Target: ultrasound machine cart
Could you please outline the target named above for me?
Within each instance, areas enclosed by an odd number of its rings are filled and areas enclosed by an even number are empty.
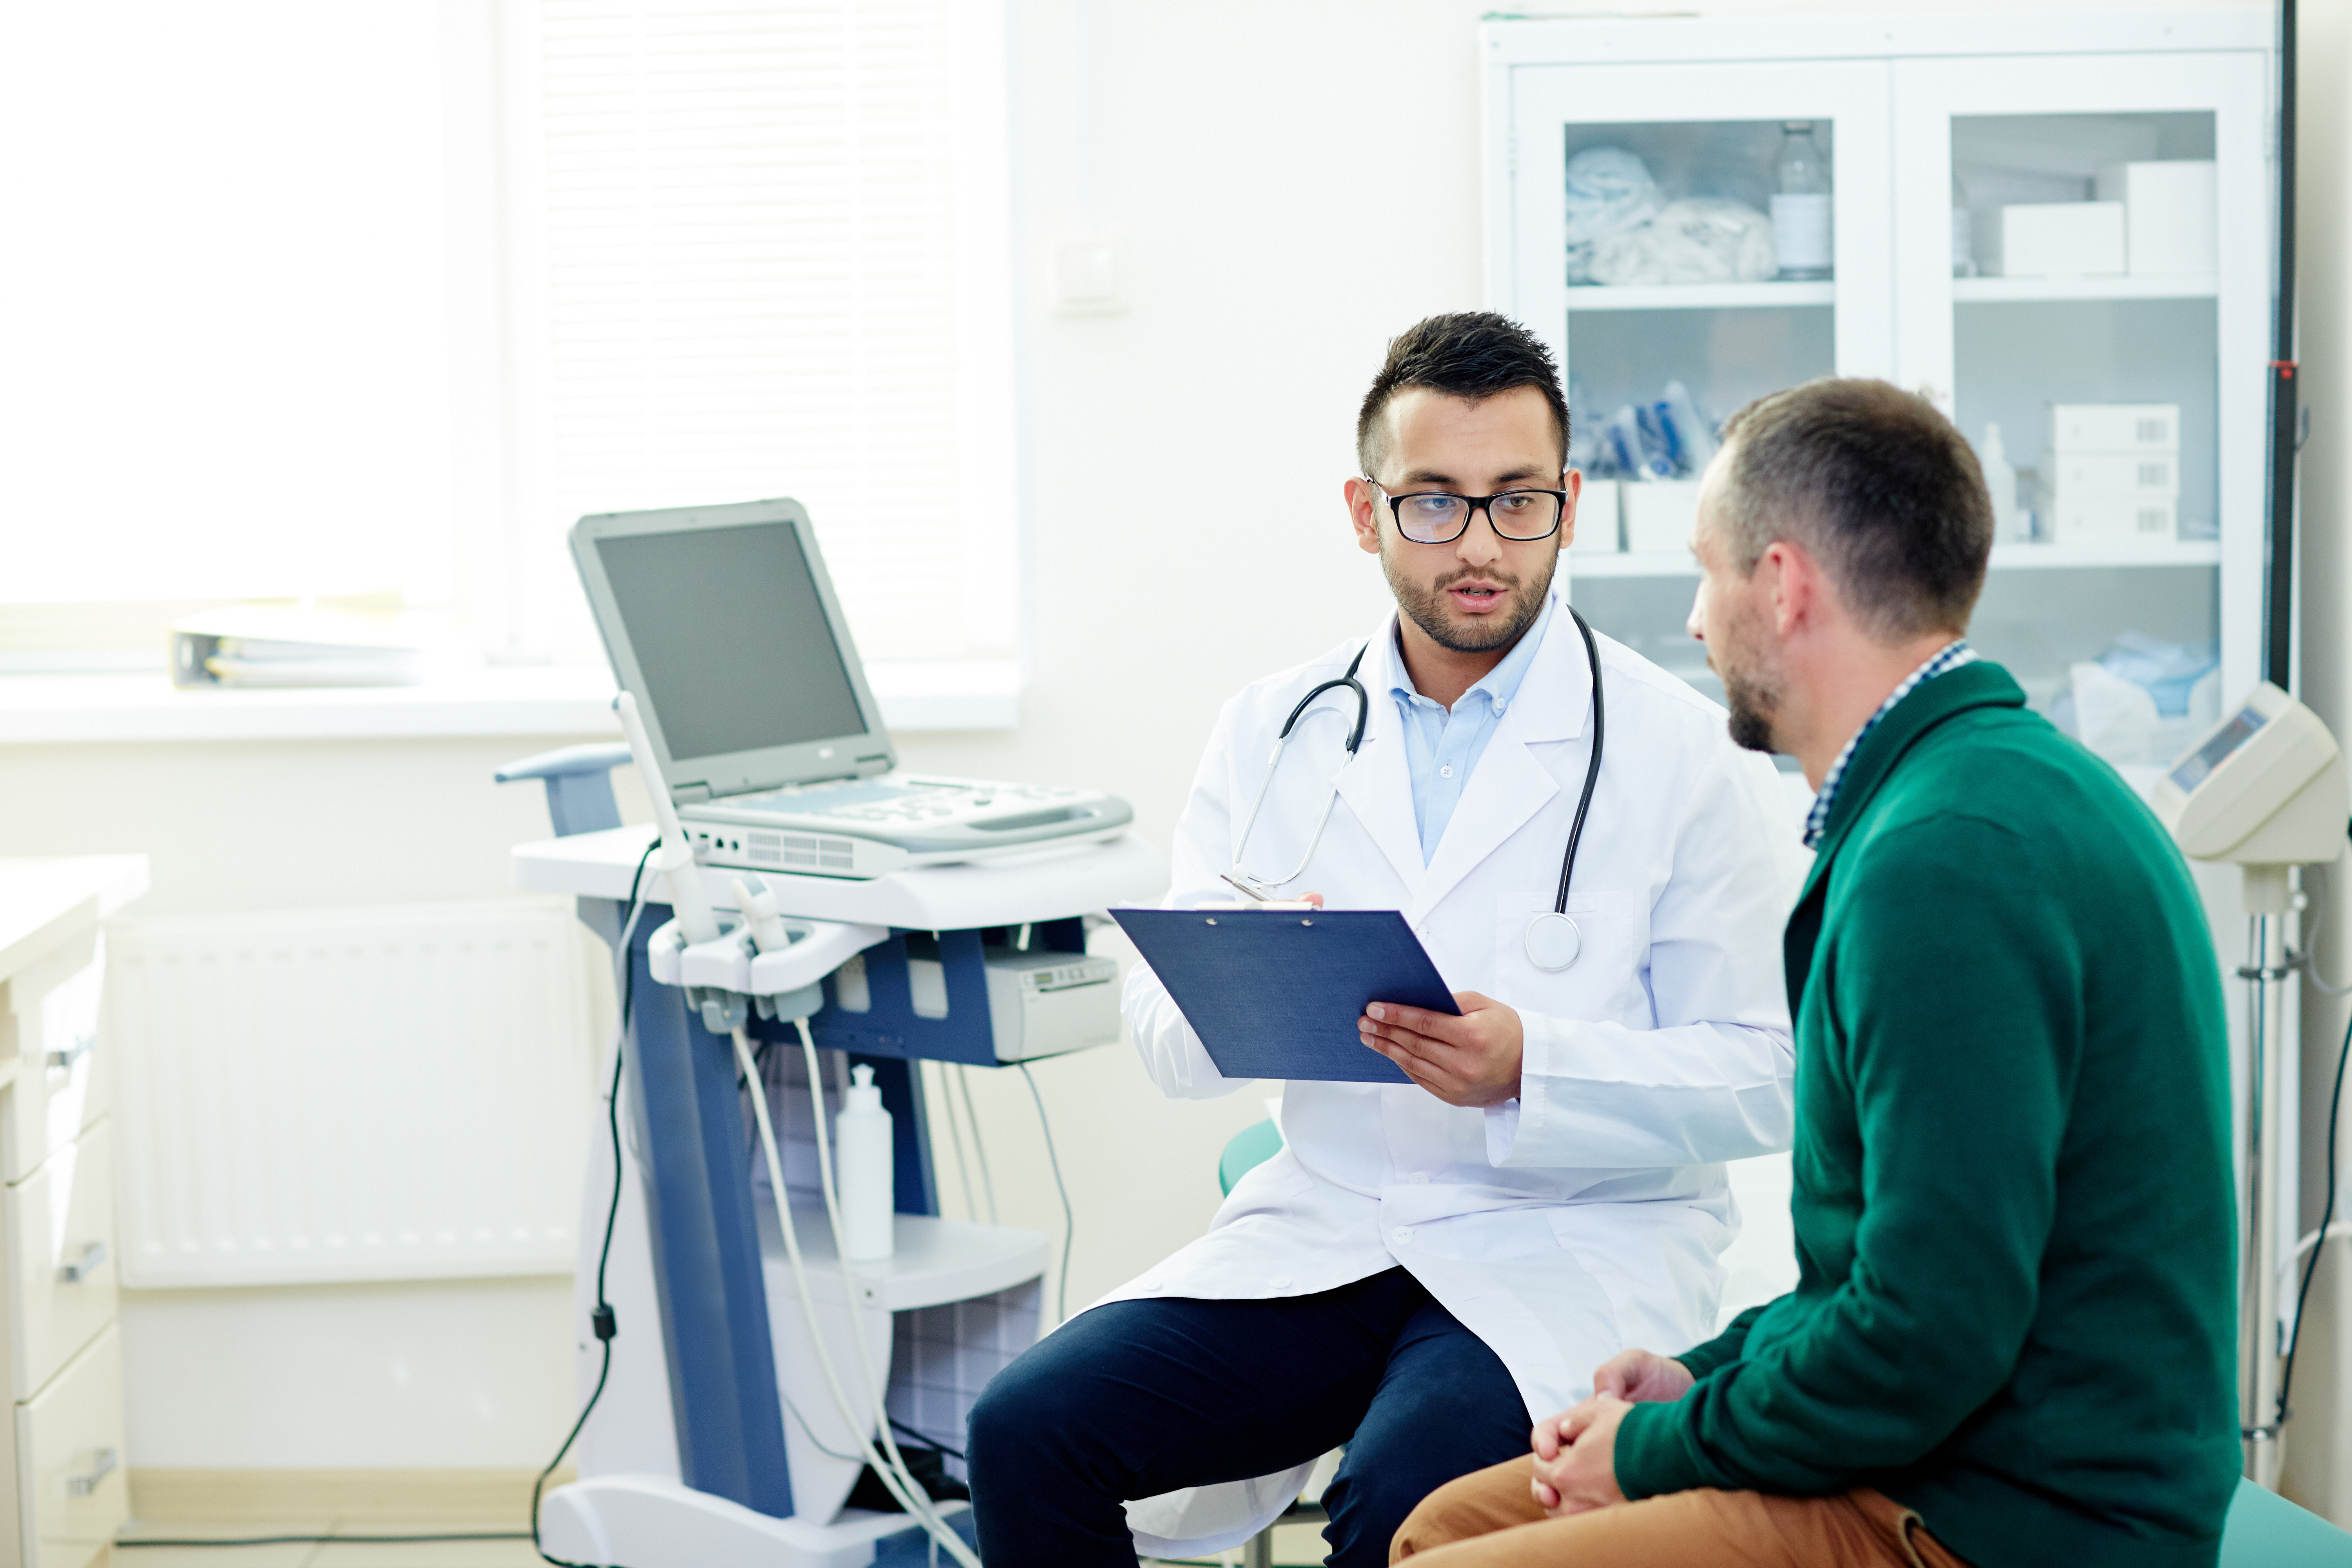
[[[813,1195],[793,1171],[835,1086],[807,1084],[793,1018],[805,1015],[827,1077],[870,1065],[895,1131],[897,1254],[844,1274],[821,1219],[797,1224],[822,1319],[858,1311],[886,1367],[891,1426],[960,1450],[966,1415],[988,1376],[1037,1338],[1050,1243],[1037,1231],[949,1220],[940,1215],[921,1060],[985,1068],[1117,1039],[1116,963],[1086,954],[1088,921],[1114,904],[1155,898],[1167,882],[1164,861],[1127,827],[1125,804],[1090,792],[1049,792],[1068,829],[982,858],[953,859],[919,843],[935,782],[961,790],[954,827],[1012,819],[1016,837],[1035,826],[1039,796],[966,781],[905,780],[894,763],[800,509],[783,503],[647,515],[677,543],[677,518],[791,524],[825,613],[803,621],[832,634],[863,730],[853,737],[866,784],[904,782],[901,820],[835,816],[841,832],[882,839],[899,868],[837,865],[826,875],[759,868],[795,939],[787,951],[752,953],[733,927],[700,944],[686,942],[647,861],[656,829],[621,825],[607,771],[632,757],[627,745],[580,745],[508,765],[499,781],[543,780],[556,837],[513,851],[519,886],[576,896],[583,922],[615,947],[629,929],[618,1113],[623,1171],[608,1258],[604,1255],[615,1178],[602,1100],[583,1190],[575,1325],[583,1403],[595,1385],[604,1349],[591,1327],[600,1276],[617,1322],[608,1378],[573,1449],[579,1479],[547,1493],[540,1515],[544,1549],[557,1559],[623,1568],[838,1568],[927,1560],[929,1542],[909,1515],[842,1507],[861,1468],[814,1372],[803,1311],[782,1267],[773,1196],[753,1143],[730,1031],[787,1045],[761,1058],[796,1216]],[[676,738],[704,721],[615,647],[615,670],[655,721],[669,710],[660,769],[698,767]],[[689,819],[698,879],[713,911],[731,911],[749,851],[711,842],[718,816]],[[824,810],[824,783],[754,773],[670,792],[681,803],[751,791]],[[806,645],[763,657],[807,660]],[[609,647],[620,628],[598,605]],[[714,579],[688,548],[684,566]]]

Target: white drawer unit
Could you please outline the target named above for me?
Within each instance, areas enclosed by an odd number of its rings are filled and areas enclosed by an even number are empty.
[[[0,1180],[17,1183],[103,1113],[99,1081],[100,1004],[103,989],[103,944],[93,920],[72,921],[28,962],[6,976],[6,1023],[13,1040],[0,1039],[0,1052],[16,1058],[16,1079],[9,1092],[0,1099]]]
[[[8,1351],[9,1414],[0,1432],[0,1568],[79,1568],[106,1560],[128,1509],[122,1363],[119,1338],[113,1123],[105,1116],[101,1007],[106,920],[145,890],[146,863],[137,856],[0,862],[0,1317]]]
[[[129,1510],[124,1456],[124,1414],[121,1360],[118,1330],[110,1323],[98,1338],[72,1359],[37,1395],[16,1407],[16,1467],[21,1560],[26,1568],[78,1568],[104,1555]]]
[[[103,1120],[75,1142],[57,1152],[28,1178],[5,1190],[5,1223],[7,1249],[8,1331],[13,1398],[29,1399],[116,1318],[118,1295],[113,1219],[112,1123]]]

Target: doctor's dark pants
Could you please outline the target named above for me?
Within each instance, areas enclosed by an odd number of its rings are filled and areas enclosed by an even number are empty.
[[[1326,1293],[1258,1300],[1151,1300],[1118,1301],[1081,1313],[1007,1366],[989,1384],[971,1413],[967,1452],[980,1549],[988,1568],[1124,1568],[1136,1561],[1121,1500],[1281,1472],[1345,1444],[1348,1454],[1322,1500],[1331,1517],[1325,1533],[1336,1568],[1386,1563],[1391,1538],[1417,1502],[1444,1482],[1528,1451],[1529,1414],[1501,1360],[1399,1267]]]

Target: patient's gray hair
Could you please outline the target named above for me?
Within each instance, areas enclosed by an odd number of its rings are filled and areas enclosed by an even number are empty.
[[[1823,378],[1758,399],[1736,413],[1725,426],[1726,465],[1718,490],[1729,552],[1740,574],[1748,574],[1771,543],[1787,540],[1819,559],[1865,632],[1894,644],[1933,632],[1963,633],[1983,584],[1995,525],[1979,459],[1963,437],[1927,400],[1878,380]]]

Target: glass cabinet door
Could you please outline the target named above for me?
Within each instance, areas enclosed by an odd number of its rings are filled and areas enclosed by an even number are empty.
[[[2032,702],[2143,788],[2258,677],[2264,444],[2268,220],[2262,137],[2265,89],[2259,56],[2172,55],[2069,58],[1896,61],[1895,273],[1898,379],[1928,392],[1977,447],[1993,489],[1999,539],[1972,635],[1977,647],[2018,675]]]
[[[1496,249],[1495,298],[1549,341],[1567,374],[1575,430],[1570,458],[1586,480],[1566,572],[1571,599],[1594,625],[1719,700],[1722,692],[1685,626],[1696,572],[1686,549],[1698,479],[1724,418],[1757,395],[1825,374],[1886,375],[1893,367],[1887,63],[1823,63],[1524,66],[1509,73],[1510,241]]]

